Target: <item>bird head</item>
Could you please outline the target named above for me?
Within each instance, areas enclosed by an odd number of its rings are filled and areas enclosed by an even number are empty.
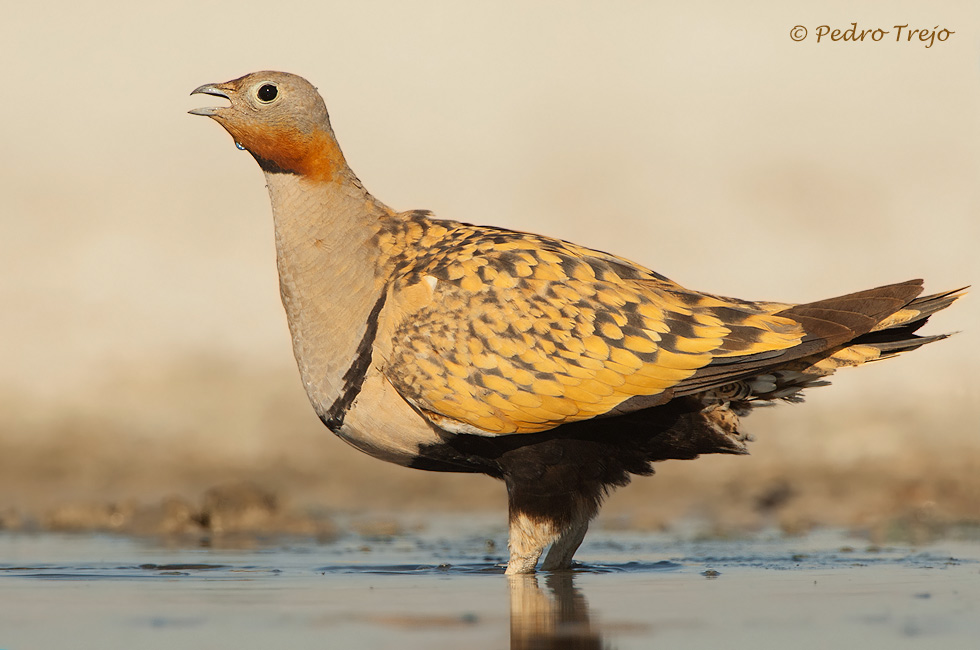
[[[265,172],[295,174],[319,181],[333,180],[347,166],[332,132],[326,107],[315,87],[301,77],[283,72],[263,71],[249,74],[227,82],[201,85],[190,94],[205,94],[226,98],[230,106],[191,109],[191,114],[211,117],[227,130],[239,147],[249,151]]]

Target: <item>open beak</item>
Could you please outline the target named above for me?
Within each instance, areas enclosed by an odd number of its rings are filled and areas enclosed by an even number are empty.
[[[197,88],[190,93],[191,95],[198,94],[204,94],[230,99],[228,92],[230,91],[226,84],[205,84]],[[190,110],[189,113],[195,115],[214,116],[225,107],[203,107]]]

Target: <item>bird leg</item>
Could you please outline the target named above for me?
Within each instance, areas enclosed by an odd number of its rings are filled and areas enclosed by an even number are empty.
[[[542,570],[547,571],[565,570],[571,568],[573,556],[583,541],[589,527],[589,518],[584,518],[573,522],[568,528],[567,527],[553,543],[541,566]]]
[[[538,562],[546,547],[551,547],[542,565],[542,570],[552,571],[570,568],[573,556],[585,537],[590,520],[595,513],[596,508],[589,506],[566,494],[563,516],[531,515],[515,508],[511,503],[509,540],[510,558],[506,572],[509,575],[534,573]]]
[[[509,540],[510,558],[505,572],[509,575],[534,573],[539,559],[547,545],[551,543],[558,534],[553,521],[534,519],[522,512],[511,511],[510,522]]]

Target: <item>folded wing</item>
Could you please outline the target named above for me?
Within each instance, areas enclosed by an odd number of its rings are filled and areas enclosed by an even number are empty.
[[[648,269],[619,258],[557,240],[516,232],[457,224],[423,253],[404,265],[390,289],[390,346],[383,373],[402,396],[435,424],[449,431],[493,435],[544,431],[569,422],[624,413],[664,403],[675,396],[696,393],[743,381],[770,368],[823,353],[838,354],[841,347],[906,309],[921,290],[921,281],[912,281],[804,305],[747,302],[689,291]]]

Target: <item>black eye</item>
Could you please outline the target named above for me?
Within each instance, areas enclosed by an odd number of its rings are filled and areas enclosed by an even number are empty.
[[[257,95],[260,101],[268,103],[274,100],[278,94],[278,90],[276,86],[271,84],[265,84],[259,88]]]

